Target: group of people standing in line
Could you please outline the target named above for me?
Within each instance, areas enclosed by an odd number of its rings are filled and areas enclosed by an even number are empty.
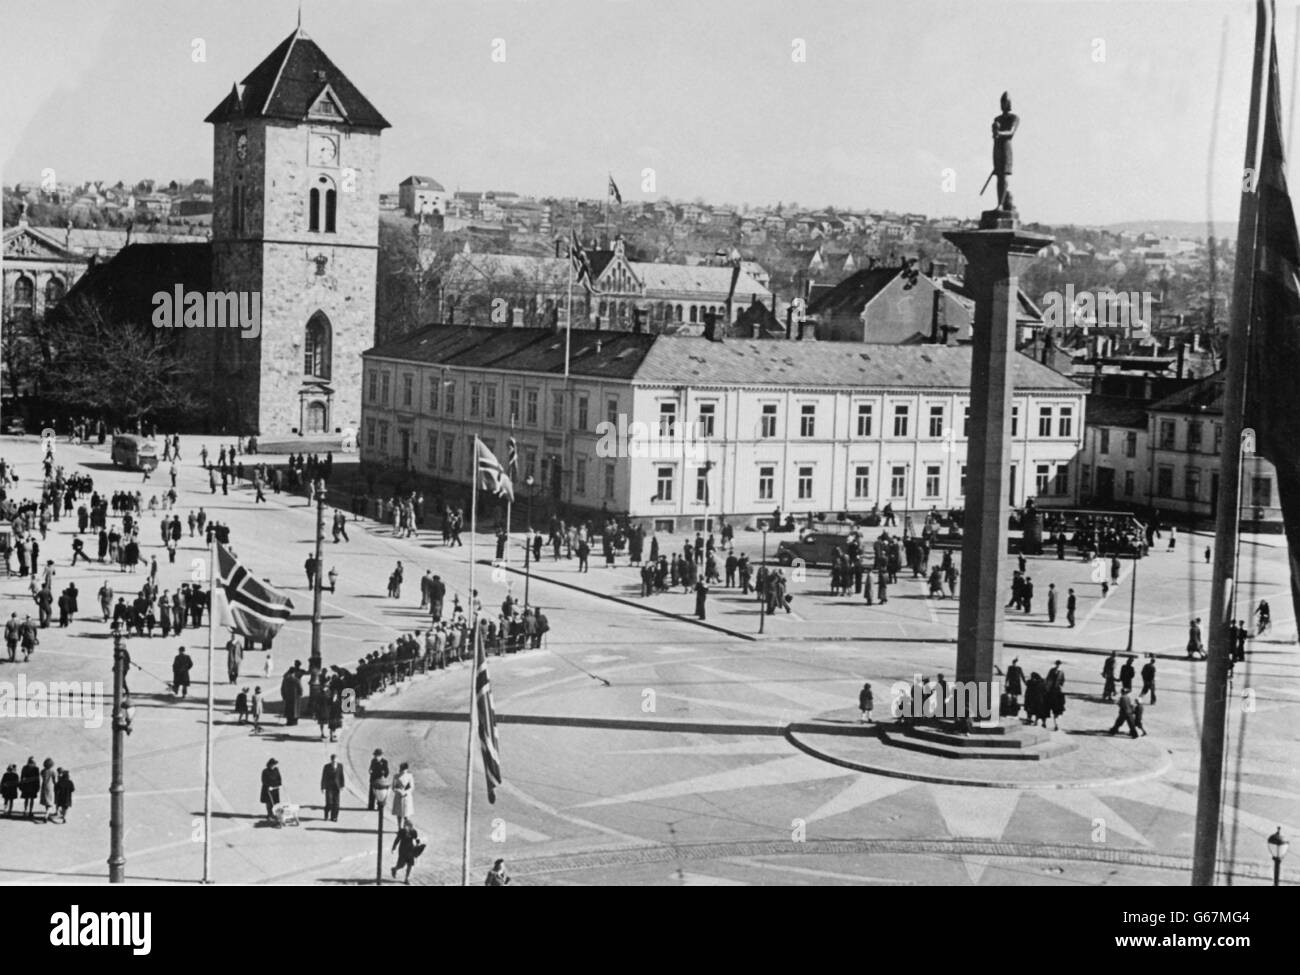
[[[20,772],[15,764],[9,764],[0,779],[0,800],[3,804],[3,813],[6,818],[14,818],[14,802],[20,799],[23,804],[19,817],[45,823],[65,824],[75,788],[69,769],[55,766],[53,759],[47,757],[41,767],[37,766],[34,757],[29,757]],[[37,821],[34,808],[38,799],[43,811],[43,817]]]

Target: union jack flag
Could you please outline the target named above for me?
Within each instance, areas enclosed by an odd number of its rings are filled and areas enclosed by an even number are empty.
[[[476,467],[483,486],[498,496],[504,496],[513,502],[514,498],[512,481],[500,462],[479,438],[475,437]]]
[[[253,576],[235,557],[226,546],[217,543],[217,577],[213,590],[213,620],[229,627],[236,633],[262,643],[272,640],[292,614],[293,604],[287,595]]]
[[[490,684],[482,638],[474,640],[477,646],[476,656],[475,701],[479,736],[486,781],[488,799],[490,803],[495,803],[495,790],[503,782],[500,761],[500,748]]]
[[[570,257],[576,278],[590,293],[594,293],[594,289],[592,277],[592,269],[589,257],[579,240],[575,228],[572,232],[572,242],[570,250]]]

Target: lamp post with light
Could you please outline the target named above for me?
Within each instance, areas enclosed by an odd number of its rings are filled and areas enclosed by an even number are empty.
[[[377,843],[376,886],[382,885],[384,846],[384,827],[385,807],[390,791],[390,777],[384,776],[373,781],[371,787],[376,802],[377,814]]]
[[[1282,862],[1289,849],[1289,843],[1283,835],[1279,826],[1274,834],[1268,838],[1267,842],[1274,866],[1273,875],[1273,886],[1280,886],[1281,868]]]
[[[524,604],[526,610],[529,606],[530,578],[530,563],[533,546],[533,525],[532,516],[536,482],[534,476],[530,473],[524,478],[524,484],[528,490],[527,495],[527,502],[526,517],[528,525],[528,532],[525,542],[525,581]]]
[[[124,869],[125,865],[124,840],[125,818],[124,755],[125,735],[130,733],[133,710],[125,689],[129,656],[126,648],[125,628],[120,621],[113,625],[112,634],[114,648],[113,689],[110,802],[110,856],[108,860],[110,871],[110,883],[125,883]]]

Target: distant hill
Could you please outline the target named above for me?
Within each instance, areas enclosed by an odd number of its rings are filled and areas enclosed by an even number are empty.
[[[1126,231],[1136,233],[1152,232],[1158,235],[1188,239],[1204,239],[1206,235],[1206,222],[1178,220],[1151,220],[1149,221],[1130,221],[1108,225],[1103,228],[1116,233]],[[1216,238],[1236,239],[1236,221],[1216,221],[1214,225]]]

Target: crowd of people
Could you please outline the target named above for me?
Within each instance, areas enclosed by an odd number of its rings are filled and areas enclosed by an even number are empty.
[[[20,772],[16,764],[9,764],[0,779],[0,802],[3,806],[3,815],[7,818],[23,818],[42,823],[66,824],[75,787],[70,770],[56,766],[53,759],[47,757],[39,768],[33,756],[29,757]],[[43,817],[37,820],[35,809],[38,801],[42,809]],[[15,815],[14,803],[21,800],[21,810]]]

